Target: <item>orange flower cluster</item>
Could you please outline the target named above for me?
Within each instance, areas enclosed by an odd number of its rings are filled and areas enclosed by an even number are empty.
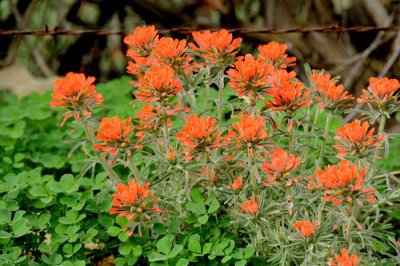
[[[256,201],[255,201],[253,197],[251,197],[250,200],[243,202],[242,207],[242,211],[246,213],[249,213],[255,215],[259,210],[259,206]]]
[[[186,52],[187,45],[185,40],[179,40],[168,37],[159,38],[158,33],[154,26],[148,26],[146,27],[139,27],[135,29],[133,33],[126,37],[124,41],[130,48],[127,53],[127,56],[134,60],[128,63],[127,71],[129,74],[142,76],[146,72],[149,67],[157,65],[164,65],[169,66],[179,73],[189,74],[197,69],[199,65],[191,63],[192,59]]]
[[[129,221],[135,222],[134,226],[131,229],[128,233],[130,235],[132,234],[137,224],[139,227],[139,236],[141,236],[141,229],[140,231],[141,222],[152,219],[152,216],[156,213],[160,213],[161,211],[159,207],[154,205],[158,201],[158,197],[155,197],[153,192],[149,191],[149,183],[145,183],[142,187],[134,179],[126,185],[120,182],[117,186],[116,193],[113,194],[112,207],[109,212],[111,214],[118,214],[118,218],[124,216]]]
[[[226,137],[227,142],[241,148],[246,150],[249,156],[254,156],[255,149],[259,149],[262,147],[260,143],[265,140],[268,136],[267,132],[264,127],[265,121],[262,117],[259,116],[255,118],[249,115],[239,114],[240,121],[233,124],[228,133]]]
[[[379,147],[384,139],[382,135],[372,136],[376,128],[370,127],[370,123],[366,122],[361,123],[358,119],[337,129],[337,136],[335,137],[336,145],[332,146],[338,151],[338,156],[342,157],[345,156],[353,156],[362,157],[367,155],[371,153],[372,149],[375,149]]]
[[[197,46],[190,42],[189,46],[193,51],[200,54],[205,59],[210,61],[210,63],[215,64],[219,63],[224,65],[228,65],[234,58],[243,39],[239,38],[233,39],[232,34],[227,31],[227,30],[223,29],[218,31],[212,32],[208,30],[201,32],[197,31],[192,34]]]
[[[174,76],[174,71],[171,67],[164,65],[157,65],[151,67],[139,80],[136,86],[139,92],[136,97],[143,102],[160,102],[163,106],[167,106],[168,100],[174,96],[182,90],[179,79]]]
[[[155,59],[159,61],[160,64],[165,64],[172,67],[176,71],[190,67],[190,62],[192,58],[186,54],[186,40],[179,40],[168,37],[163,37],[156,41],[153,51],[153,55]]]
[[[324,170],[320,169],[316,169],[316,178],[309,176],[310,181],[308,185],[309,189],[319,188],[325,190],[324,194],[324,199],[329,202],[331,202],[335,205],[339,205],[344,201],[351,202],[354,200],[360,200],[359,205],[364,200],[368,202],[375,202],[376,200],[373,194],[375,193],[375,189],[369,188],[364,188],[365,182],[366,169],[360,169],[355,165],[346,160],[342,160],[339,164],[333,166],[329,165],[324,168]]]
[[[152,25],[150,26],[136,27],[132,34],[129,35],[124,38],[124,42],[130,47],[127,52],[127,56],[131,57],[132,59],[143,58],[149,56],[154,47],[155,42],[158,41],[158,31],[154,28],[156,27]]]
[[[196,156],[196,155],[200,155],[205,152],[209,153],[214,149],[220,147],[223,141],[221,134],[216,125],[216,119],[210,118],[199,117],[195,115],[190,115],[186,122],[186,125],[182,128],[182,132],[177,133],[176,137],[181,143],[181,145],[185,147],[183,151],[185,154],[185,159],[189,160]],[[200,156],[197,156],[197,160],[200,160]]]
[[[313,222],[309,220],[299,220],[294,223],[294,227],[303,237],[308,238],[316,234],[316,232],[318,228],[319,227],[318,222]]]
[[[76,120],[80,118],[81,115],[90,116],[92,112],[93,106],[103,103],[103,98],[102,94],[96,92],[95,86],[93,84],[95,77],[87,77],[83,74],[70,72],[63,78],[57,79],[55,82],[55,89],[51,96],[52,96],[52,101],[50,104],[51,107],[61,107],[69,110],[64,115],[64,119],[61,125],[63,125],[67,119],[73,116]]]
[[[363,94],[361,96],[358,100],[358,102],[375,104],[379,109],[385,108],[389,104],[397,101],[398,97],[399,97],[397,93],[400,87],[400,82],[396,79],[389,79],[385,77],[379,78],[371,77],[369,80],[369,84],[368,88],[363,90]]]
[[[294,66],[296,61],[296,57],[290,57],[286,54],[287,46],[286,44],[281,44],[274,41],[271,42],[265,45],[261,45],[257,48],[260,54],[259,58],[264,61],[275,66],[277,68],[285,69],[289,66]]]
[[[295,170],[301,162],[301,158],[297,157],[293,154],[289,155],[286,151],[280,148],[275,148],[270,157],[270,161],[266,161],[262,164],[261,168],[264,172],[268,174],[267,178],[262,181],[265,186],[270,186],[274,185],[279,181],[283,180],[286,186],[290,186],[294,182],[298,182],[298,178],[289,179],[290,172]]]
[[[311,76],[311,80],[316,89],[315,90],[316,95],[315,100],[319,103],[318,105],[319,109],[325,109],[332,112],[335,112],[339,110],[342,110],[350,106],[351,106],[351,101],[354,100],[354,97],[350,95],[344,90],[343,85],[336,85],[334,80],[332,79],[330,75],[323,72],[316,72],[314,69]]]
[[[102,157],[105,157],[109,154],[111,157],[111,161],[113,164],[118,157],[122,156],[124,161],[126,160],[126,156],[130,157],[132,154],[132,149],[131,140],[129,136],[133,131],[131,124],[133,119],[129,118],[123,120],[116,116],[111,118],[103,118],[100,123],[98,132],[96,136],[97,140],[101,142],[94,146],[94,150],[98,151],[100,150],[104,152]],[[136,150],[140,148],[140,146],[135,146]]]
[[[228,70],[228,74],[230,78],[229,84],[233,90],[238,91],[238,97],[242,98],[247,96],[251,101],[250,105],[255,105],[257,99],[263,99],[267,92],[270,86],[269,75],[273,70],[273,66],[264,62],[264,61],[254,59],[254,58],[251,54],[247,54],[244,59],[240,58],[235,62],[235,68]]]
[[[266,107],[270,108],[274,111],[285,111],[291,116],[293,112],[301,108],[308,107],[310,103],[309,98],[310,91],[304,91],[304,84],[299,82],[283,82],[278,86],[274,87],[270,90],[269,95],[274,99],[267,102]]]
[[[154,26],[136,27],[132,34],[129,35],[124,38],[124,42],[130,47],[127,51],[127,56],[134,60],[128,63],[127,72],[131,74],[138,74],[142,69],[150,64],[149,56],[150,56],[155,44],[159,40],[158,33]]]
[[[331,258],[328,261],[330,265],[331,266],[357,266],[359,262],[359,258],[354,254],[350,255],[349,254],[347,249],[343,248],[342,250],[341,248],[341,255],[337,254],[334,254],[335,260]],[[335,261],[336,259],[336,263]]]

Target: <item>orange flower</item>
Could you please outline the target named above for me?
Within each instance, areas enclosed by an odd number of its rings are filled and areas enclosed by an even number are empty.
[[[285,185],[289,187],[292,183],[292,181],[297,181],[296,179],[288,180],[288,175],[289,177],[290,172],[295,170],[301,162],[301,158],[297,157],[293,154],[289,155],[286,151],[280,148],[275,148],[270,157],[270,161],[264,162],[261,168],[264,172],[268,174],[268,178],[263,180],[263,184],[266,186],[270,186],[276,184],[276,180],[279,179],[285,180]]]
[[[123,155],[124,161],[126,156],[130,157],[132,147],[130,146],[131,142],[129,135],[133,132],[133,128],[131,126],[132,119],[128,118],[123,120],[116,116],[111,118],[103,118],[99,126],[99,129],[96,138],[101,142],[94,146],[94,150],[100,150],[104,151],[103,156],[105,157],[109,153],[112,157],[112,162],[116,162],[115,161],[119,155]]]
[[[136,85],[139,92],[136,97],[143,102],[151,102],[156,101],[166,105],[169,99],[179,93],[182,89],[180,82],[178,78],[174,77],[174,71],[171,67],[163,65],[157,65],[151,67],[139,80]]]
[[[241,189],[243,185],[242,180],[242,179],[240,176],[235,179],[233,184],[232,185],[228,185],[228,188],[234,190],[239,190]]]
[[[319,102],[319,109],[325,108],[329,111],[341,110],[351,106],[351,101],[355,98],[344,91],[343,85],[335,85],[335,81],[331,77],[329,74],[324,74],[324,72],[316,72],[314,69],[311,76],[311,80],[316,88],[315,93],[316,91],[316,101]]]
[[[281,87],[286,86],[290,83],[293,82],[297,82],[296,76],[296,72],[292,71],[289,72],[285,69],[273,69],[273,70],[270,76],[269,75],[269,80],[271,84],[272,91],[276,90],[280,90]]]
[[[318,228],[318,223],[313,222],[309,220],[299,220],[294,223],[294,227],[303,237],[308,238],[311,236],[315,235]]]
[[[193,51],[201,54],[206,60],[210,60],[211,64],[220,63],[226,65],[230,63],[233,59],[243,39],[239,38],[233,39],[232,34],[225,29],[221,29],[221,30],[213,32],[208,30],[201,32],[197,31],[192,34],[194,39],[198,46],[197,46],[192,43],[189,44],[189,46]]]
[[[266,61],[266,62],[274,65],[275,67],[285,69],[289,66],[294,66],[296,61],[296,57],[290,57],[285,53],[287,49],[287,45],[285,44],[281,44],[274,41],[271,42],[265,45],[260,45],[258,48],[259,54],[260,52],[259,58],[262,60]]]
[[[185,159],[188,160],[192,159],[196,154],[200,154],[205,152],[209,153],[213,148],[221,147],[221,143],[223,139],[220,132],[215,124],[216,124],[216,119],[209,117],[210,118],[199,117],[195,115],[190,115],[187,120],[186,125],[182,128],[182,132],[177,133],[176,138],[182,143],[180,144],[186,148],[182,151],[185,153]],[[197,157],[198,161],[201,157]]]
[[[153,215],[162,211],[158,207],[153,205],[158,201],[158,197],[155,197],[153,192],[148,190],[149,186],[149,183],[145,183],[142,187],[134,180],[131,180],[128,185],[121,183],[117,184],[117,192],[113,194],[112,207],[109,212],[111,214],[118,214],[118,218],[124,216],[128,221],[133,222],[133,227],[128,234],[132,234],[132,233],[136,226],[139,226],[139,236],[141,236],[141,230],[140,232],[141,223],[151,220]]]
[[[269,95],[274,99],[267,102],[266,107],[270,108],[274,111],[285,111],[290,115],[298,109],[303,108],[309,106],[309,97],[310,91],[303,91],[304,86],[303,83],[297,82],[286,82],[277,87],[275,87],[270,90]]]
[[[64,115],[64,119],[61,125],[63,125],[67,119],[73,116],[76,120],[82,115],[87,116],[91,115],[93,107],[103,102],[103,98],[102,94],[96,92],[95,86],[93,84],[95,78],[90,76],[86,78],[84,74],[69,72],[66,76],[55,81],[55,89],[51,96],[52,96],[52,101],[50,104],[51,107],[61,107],[69,110]]]
[[[382,135],[372,136],[376,128],[370,127],[370,123],[366,122],[361,123],[358,119],[337,129],[337,136],[335,137],[336,145],[332,146],[338,151],[338,156],[354,155],[358,156],[362,156],[366,155],[370,153],[373,148],[379,147],[384,139]]]
[[[179,40],[168,37],[163,37],[156,41],[152,54],[154,57],[162,63],[170,66],[177,71],[183,68],[189,67],[189,62],[192,60],[191,57],[185,54],[186,50],[186,40]]]
[[[233,90],[238,91],[238,97],[242,97],[246,96],[250,98],[254,103],[251,105],[255,104],[256,99],[263,99],[269,87],[268,85],[269,83],[268,76],[273,70],[273,66],[264,62],[259,60],[255,60],[251,54],[247,54],[244,59],[241,58],[235,62],[235,69],[231,69],[227,72],[230,78],[229,84]]]
[[[240,122],[234,123],[230,129],[226,138],[229,142],[234,144],[238,147],[245,148],[250,156],[253,156],[254,150],[256,148],[261,148],[260,143],[268,137],[267,131],[264,128],[265,121],[262,117],[258,116],[259,117],[254,118],[248,115],[239,114]]]
[[[353,254],[350,256],[347,249],[343,248],[342,250],[341,248],[341,255],[337,254],[334,254],[334,255],[336,262],[331,258],[328,261],[330,265],[331,266],[357,266],[359,262],[359,258],[354,254]]]
[[[383,108],[385,105],[396,102],[399,96],[396,93],[400,87],[400,82],[396,79],[389,79],[385,77],[379,78],[371,77],[369,80],[369,85],[367,89],[362,90],[363,94],[358,100],[358,102],[368,103],[372,103],[378,106],[379,109]]]
[[[173,148],[171,147],[169,147],[166,153],[166,157],[167,159],[170,163],[174,163],[176,160],[176,154]]]
[[[310,181],[308,185],[309,189],[318,188],[325,190],[324,195],[324,199],[329,202],[331,202],[335,205],[340,205],[345,200],[351,203],[354,199],[363,200],[370,202],[376,202],[375,196],[370,195],[375,193],[375,189],[369,188],[363,188],[365,184],[365,176],[368,170],[360,168],[346,160],[341,160],[339,165],[329,166],[331,165],[326,166],[324,170],[318,169],[316,171],[316,178],[309,176]],[[360,206],[363,203],[359,202]]]
[[[256,202],[252,196],[250,199],[250,200],[243,202],[242,207],[242,211],[246,213],[250,213],[254,215],[255,214],[259,211],[259,206]]]
[[[152,25],[150,26],[136,27],[134,31],[129,35],[124,38],[124,42],[131,47],[129,48],[126,55],[136,60],[139,57],[145,57],[149,56],[154,46],[154,44],[158,39],[158,33],[154,26]]]

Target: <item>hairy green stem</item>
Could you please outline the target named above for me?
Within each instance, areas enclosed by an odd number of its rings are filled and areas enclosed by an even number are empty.
[[[372,174],[377,167],[377,163],[378,157],[380,154],[380,149],[376,149],[375,153],[374,154],[373,162],[371,166],[371,171],[370,171]],[[378,133],[379,135],[383,135],[386,122],[386,116],[384,115],[382,115],[379,124],[379,129]]]
[[[219,81],[218,90],[219,88],[218,95],[218,119],[220,123],[222,122],[223,102],[223,92],[225,84],[224,83],[224,77],[225,67],[221,67],[221,69],[219,73]]]
[[[258,194],[257,179],[257,175],[255,171],[258,169],[253,166],[253,162],[250,156],[248,158],[248,166],[250,177],[250,182],[253,189],[253,195],[255,198]]]
[[[301,171],[304,172],[306,170],[307,166],[307,162],[310,150],[309,143],[310,145],[310,141],[308,139],[307,144],[308,144],[305,149],[302,157],[304,162]],[[313,127],[312,126],[311,133],[309,134],[313,135],[316,127],[314,125],[316,125],[318,121],[319,115],[319,109],[317,109],[315,115],[313,123]],[[308,131],[308,124],[307,126],[307,130],[306,134]]]
[[[133,159],[133,156],[130,156],[128,162],[128,166],[131,170],[136,181],[139,181],[140,180],[140,176],[139,171]]]
[[[349,249],[351,248],[351,231],[353,227],[353,219],[356,220],[356,208],[355,204],[351,203],[350,202],[349,210],[350,214],[346,223],[346,232],[345,236],[347,244]]]
[[[209,108],[210,89],[210,69],[207,65],[206,69],[206,73],[205,90],[205,95],[204,93],[205,101],[205,110],[203,111],[207,112]]]
[[[325,156],[325,151],[328,137],[329,133],[329,129],[332,118],[333,117],[331,112],[328,112],[327,115],[325,127],[324,131],[323,140],[320,152],[320,155],[317,164],[317,168],[319,167],[322,161],[324,156]]]
[[[85,118],[82,119],[85,132],[86,136],[90,143],[92,148],[98,159],[101,165],[113,183],[117,181],[119,179],[117,175],[104,157],[101,156],[98,152],[94,151],[94,147],[96,143],[95,138],[95,136],[88,122]]]
[[[164,109],[163,113],[164,113],[163,115],[164,119],[163,123],[164,129],[164,142],[166,143],[164,143],[166,151],[168,151],[169,145],[169,134],[168,123],[168,119],[165,109]]]
[[[292,154],[293,154],[294,148],[294,130],[293,128],[294,120],[292,117],[290,120],[291,125],[292,123],[291,128],[289,134],[289,153]]]

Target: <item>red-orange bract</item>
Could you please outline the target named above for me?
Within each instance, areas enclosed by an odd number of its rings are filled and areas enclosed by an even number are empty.
[[[296,178],[292,179],[288,179],[290,172],[295,170],[301,162],[301,158],[297,157],[293,154],[289,155],[286,151],[280,148],[275,148],[270,157],[271,157],[269,161],[265,161],[262,165],[261,168],[264,172],[268,174],[267,178],[263,180],[263,185],[268,186],[275,185],[277,181],[283,181],[286,186],[290,186],[293,181],[297,182]]]
[[[253,197],[251,197],[250,200],[243,202],[242,207],[242,211],[246,213],[250,213],[254,215],[255,214],[259,211],[259,206],[256,201],[255,201]]]
[[[366,155],[371,152],[371,149],[379,147],[384,139],[382,135],[372,136],[376,128],[370,127],[370,123],[366,122],[361,123],[358,119],[337,129],[337,136],[335,137],[336,145],[332,146],[338,151],[338,156],[345,156],[349,155],[351,156],[355,155],[360,157]]]
[[[351,202],[354,200],[358,200],[361,206],[363,200],[370,202],[375,202],[376,200],[373,194],[375,193],[375,189],[369,188],[364,188],[365,182],[366,169],[361,169],[355,165],[346,160],[342,160],[339,164],[333,166],[329,165],[324,168],[324,170],[320,169],[316,169],[316,178],[309,176],[310,181],[307,187],[311,189],[318,188],[324,190],[324,199],[329,202],[331,202],[335,205],[339,205],[344,201]]]
[[[225,29],[221,29],[221,30],[213,32],[208,30],[201,32],[197,31],[192,34],[194,39],[198,46],[197,46],[192,43],[189,44],[189,46],[193,51],[198,53],[208,60],[213,64],[217,63],[228,64],[233,60],[242,41],[242,39],[240,38],[233,39],[232,34]]]
[[[161,63],[171,66],[174,70],[179,71],[186,68],[190,66],[189,62],[192,60],[190,56],[186,55],[186,40],[179,40],[168,37],[163,37],[155,42],[154,48],[152,52],[152,56]]]
[[[240,58],[235,63],[235,68],[228,70],[228,74],[231,79],[229,83],[233,90],[238,91],[238,97],[245,97],[243,96],[250,97],[251,105],[255,105],[257,99],[263,99],[267,92],[269,87],[269,80],[268,76],[273,70],[273,66],[264,62],[260,60],[255,60],[251,54],[247,54],[244,59]]]
[[[273,100],[267,102],[266,106],[274,111],[284,111],[291,115],[295,111],[301,108],[307,107],[310,103],[309,98],[310,91],[303,90],[304,86],[303,83],[297,82],[284,82],[278,86],[271,89],[269,93],[270,96],[273,97]]]
[[[343,248],[342,250],[341,248],[341,255],[338,254],[334,254],[335,260],[331,258],[328,261],[330,265],[331,266],[357,266],[359,262],[359,258],[354,254],[350,255],[349,254],[347,249]]]
[[[303,237],[308,238],[316,234],[316,232],[318,228],[318,223],[313,222],[309,220],[299,220],[294,223],[294,227]]]
[[[129,221],[141,222],[142,221],[151,220],[153,215],[162,211],[155,204],[158,200],[158,198],[154,196],[152,191],[149,191],[149,183],[145,183],[142,187],[134,179],[126,185],[120,182],[117,186],[117,191],[113,195],[112,203],[112,207],[109,212],[111,214],[118,214],[119,217],[124,216]],[[134,227],[133,227],[128,234],[132,234]],[[140,225],[139,226],[139,236],[141,236]]]
[[[267,62],[268,63],[273,64],[275,67],[285,69],[289,66],[294,66],[296,61],[296,57],[290,57],[286,54],[287,46],[286,44],[281,44],[274,41],[271,42],[265,45],[260,45],[258,48],[259,54],[260,52],[259,58]]]
[[[314,70],[311,76],[311,80],[316,88],[315,92],[316,94],[316,100],[319,104],[318,103],[319,110],[324,108],[329,111],[335,111],[344,109],[351,106],[351,101],[355,98],[350,95],[344,90],[343,85],[336,85],[334,80],[332,79],[330,75],[323,72],[317,72]]]
[[[391,102],[396,102],[398,98],[395,94],[400,87],[400,82],[396,79],[389,79],[385,77],[379,78],[371,77],[369,80],[369,85],[367,89],[362,90],[363,94],[361,96],[358,100],[358,102],[368,103],[372,103],[378,106],[378,108],[382,108],[387,104]]]
[[[190,160],[196,155],[206,152],[208,153],[215,148],[220,147],[223,140],[221,133],[218,129],[216,125],[216,119],[210,118],[199,117],[195,115],[190,115],[186,121],[186,125],[182,128],[182,132],[177,133],[176,137],[181,143],[181,145],[185,147],[183,150],[186,160]],[[200,156],[196,157],[199,161]]]
[[[121,119],[116,116],[111,118],[103,118],[100,123],[98,132],[96,138],[101,142],[94,146],[94,150],[100,150],[104,151],[103,156],[105,157],[109,153],[112,157],[112,163],[120,154],[124,157],[131,156],[131,152],[132,147],[130,145],[131,141],[129,136],[133,131],[131,124],[133,119],[129,118],[125,119]]]
[[[242,179],[240,176],[235,179],[233,184],[229,185],[228,186],[229,189],[235,190],[239,190],[241,189],[243,185]]]
[[[136,27],[132,34],[129,35],[124,38],[124,42],[131,47],[127,50],[127,55],[133,59],[136,59],[141,57],[145,57],[149,56],[154,46],[154,42],[158,39],[158,33],[154,26],[152,25],[150,26]]]
[[[267,132],[264,127],[265,121],[261,116],[254,118],[249,115],[241,114],[239,115],[240,121],[233,124],[228,133],[226,137],[227,142],[246,150],[249,156],[254,156],[254,149],[260,149],[261,147],[260,143],[268,137]]]
[[[139,91],[136,95],[137,98],[143,102],[158,102],[165,106],[166,106],[169,99],[179,93],[182,89],[180,82],[178,78],[174,77],[174,71],[171,67],[164,65],[155,65],[150,68],[139,80],[135,85]]]
[[[63,125],[68,118],[72,116],[76,119],[79,119],[81,115],[90,116],[92,112],[93,106],[103,103],[103,98],[102,94],[96,92],[94,84],[95,78],[90,76],[86,78],[84,74],[69,72],[66,76],[55,81],[55,89],[52,95],[52,101],[50,104],[51,107],[61,107],[69,110],[64,115],[64,119],[61,125]]]

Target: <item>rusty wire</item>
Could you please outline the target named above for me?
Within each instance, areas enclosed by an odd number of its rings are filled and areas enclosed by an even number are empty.
[[[284,29],[258,28],[259,29],[243,28],[238,28],[226,29],[230,32],[241,35],[250,34],[273,34],[296,33],[306,33],[313,32],[330,33],[353,32],[376,32],[380,31],[391,32],[396,32],[400,31],[400,26],[395,25],[387,26],[365,26],[343,27],[335,25],[330,26],[310,27],[296,27]],[[43,30],[22,30],[18,29],[14,30],[8,30],[0,29],[0,35],[27,35],[44,36],[49,35],[53,36],[60,35],[68,35],[72,36],[77,35],[95,35],[99,36],[106,35],[126,35],[131,32],[118,30],[116,31],[111,30],[95,29],[68,30],[50,29],[46,28]],[[157,30],[161,33],[171,33],[190,34],[194,31],[203,30],[198,28],[180,27],[181,28],[161,29]],[[209,29],[213,31],[218,29]]]

